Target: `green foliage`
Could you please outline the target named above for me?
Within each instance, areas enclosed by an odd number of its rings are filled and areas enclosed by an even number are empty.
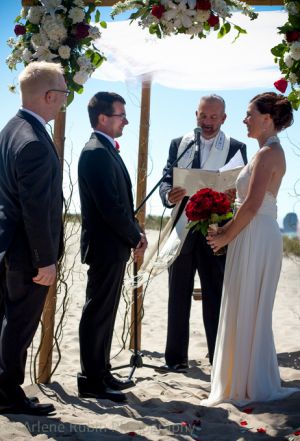
[[[294,237],[292,238],[288,236],[283,236],[283,247],[284,255],[289,257],[291,256],[295,256],[300,257],[300,242],[298,238]]]
[[[226,22],[220,27],[220,29],[217,35],[218,38],[222,38],[227,34],[230,32],[231,28],[231,27],[230,23]]]
[[[163,228],[167,223],[169,221],[170,217],[168,216],[162,218],[161,216],[147,215],[145,225],[146,229],[160,230],[158,229]]]

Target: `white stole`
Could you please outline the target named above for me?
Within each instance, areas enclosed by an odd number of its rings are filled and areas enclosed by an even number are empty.
[[[155,266],[162,267],[169,266],[175,259],[178,255],[183,245],[189,231],[186,227],[188,220],[184,209],[176,224],[173,228],[173,223],[169,226],[169,230],[173,229],[169,237],[159,253],[155,262]],[[202,168],[205,170],[219,170],[224,165],[229,152],[230,142],[230,138],[224,134],[221,130],[216,137],[211,148],[209,155]],[[195,143],[180,160],[178,165],[183,168],[191,168],[192,163],[195,151]],[[191,135],[190,133],[183,137],[178,149],[178,157],[183,152],[187,145],[191,140]],[[178,203],[172,212],[171,219],[175,220],[180,203]],[[190,149],[193,153],[189,153]]]
[[[188,221],[184,210],[175,225],[174,224],[180,204],[179,202],[172,211],[170,219],[161,233],[159,242],[150,249],[146,258],[138,273],[138,278],[137,285],[140,286],[148,280],[149,276],[154,277],[160,273],[173,263],[180,252],[189,231],[186,227]],[[210,151],[209,155],[202,168],[208,170],[218,170],[224,165],[229,152],[230,142],[230,138],[220,131],[216,137]],[[192,163],[195,151],[195,144],[183,155],[178,164],[181,168],[191,168]],[[190,141],[194,139],[194,132],[191,132],[183,137],[178,149],[177,158],[184,150]]]

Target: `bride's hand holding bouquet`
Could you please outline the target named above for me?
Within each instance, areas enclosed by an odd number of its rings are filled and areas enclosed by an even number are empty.
[[[218,227],[218,224],[222,222],[227,221],[233,217],[230,199],[228,197],[225,193],[215,191],[209,188],[205,188],[200,190],[191,197],[186,207],[186,215],[189,221],[187,228],[193,229],[195,231],[200,231],[205,236],[209,235],[207,239],[215,254],[224,254],[225,249],[218,253],[222,249],[223,245],[217,246],[212,246],[209,241],[223,235],[224,227]],[[228,242],[223,244],[227,245]]]

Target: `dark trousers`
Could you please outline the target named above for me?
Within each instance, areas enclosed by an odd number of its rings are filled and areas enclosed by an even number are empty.
[[[118,262],[114,263],[99,263],[91,264],[88,273],[88,277],[86,293],[86,301],[83,310],[79,328],[80,352],[82,374],[86,376],[91,382],[98,382],[110,370],[110,353],[115,320],[119,303],[126,264],[126,262]]]
[[[201,283],[202,293],[202,306],[203,318],[210,361],[212,364],[218,325],[223,283],[225,263],[225,255],[221,256],[215,256],[209,246],[207,245],[205,237],[199,232],[190,232],[187,237],[186,241],[179,255],[169,269],[169,291],[167,340],[165,356],[167,364],[171,365],[184,363],[188,363],[189,329],[189,324],[191,304],[195,273],[198,271]]]
[[[36,271],[13,271],[6,269],[1,272],[0,288],[4,307],[4,315],[2,316],[0,342],[0,400],[5,401],[16,401],[22,392],[20,386],[24,381],[27,350],[31,343],[39,323],[48,290],[48,287],[36,284],[32,281],[32,277],[36,274]]]

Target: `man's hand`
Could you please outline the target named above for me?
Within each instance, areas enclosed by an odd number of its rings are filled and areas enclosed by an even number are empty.
[[[134,262],[137,262],[138,258],[142,258],[146,249],[148,245],[148,243],[145,234],[142,234],[141,232],[141,239],[137,246],[134,250]]]
[[[51,264],[53,265],[45,266],[47,267],[38,268],[38,274],[34,277],[32,278],[33,282],[37,284],[46,286],[50,286],[55,282],[56,278],[56,268],[55,264]]]
[[[186,190],[184,188],[180,187],[176,187],[172,188],[167,195],[169,203],[172,204],[176,204],[182,200],[186,194]]]

